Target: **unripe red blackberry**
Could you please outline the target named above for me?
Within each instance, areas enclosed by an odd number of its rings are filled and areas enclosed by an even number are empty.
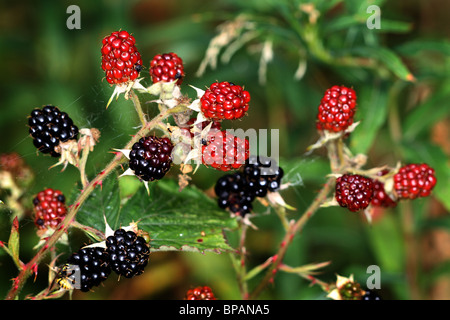
[[[185,75],[184,70],[183,62],[181,58],[175,53],[172,52],[170,53],[159,54],[154,57],[150,63],[150,69],[149,71],[152,78],[153,83],[161,82],[168,82],[173,81],[178,79],[179,80],[175,83],[180,86],[182,82]]]
[[[326,130],[332,132],[338,132],[343,131],[349,127],[353,123],[356,104],[356,95],[353,89],[342,86],[334,86],[324,92],[325,93],[318,108],[318,112],[316,126],[319,131]]]
[[[40,229],[48,229],[46,228],[56,229],[56,228],[66,216],[67,210],[65,203],[65,197],[61,191],[48,188],[36,194],[33,200],[34,210],[34,221],[36,226]]]
[[[148,263],[150,251],[148,246],[144,238],[136,235],[133,231],[126,231],[123,229],[119,229],[114,232],[114,235],[109,236],[106,240],[106,250],[109,255],[109,260],[111,268],[119,275],[129,278],[142,274],[145,267]]]
[[[146,181],[150,181],[162,179],[170,168],[173,160],[171,152],[172,154],[173,145],[169,138],[163,138],[152,136],[142,138],[133,145],[129,155],[129,167],[133,170],[135,175],[141,179]]]
[[[283,169],[276,164],[275,160],[267,157],[259,156],[250,156],[243,169],[243,174],[246,181],[247,188],[258,197],[264,197],[268,191],[273,192],[277,191],[280,187],[282,178],[284,174]]]
[[[141,56],[135,45],[135,38],[126,31],[122,30],[113,32],[102,40],[102,46],[101,50],[102,56],[102,68],[106,74],[106,79],[111,85],[116,84],[121,84],[126,82],[135,80],[138,76],[142,68],[142,61]]]
[[[185,300],[216,300],[216,299],[210,287],[206,286],[199,286],[193,289],[189,289],[186,294]]]
[[[76,140],[78,137],[78,127],[74,125],[72,120],[67,113],[61,111],[56,107],[51,105],[47,105],[40,109],[36,108],[31,113],[30,117],[28,118],[29,132],[33,139],[33,143],[36,148],[43,153],[48,153],[54,157],[59,157],[58,147],[61,142],[65,142],[71,140]]]
[[[98,247],[86,247],[81,249],[77,252],[72,254],[67,261],[67,264],[62,268],[57,277],[57,281],[63,288],[68,289],[76,288],[77,284],[82,292],[86,292],[95,286],[99,286],[101,282],[105,281],[111,273],[111,269],[109,263],[109,254],[104,248]],[[76,278],[77,274],[80,275],[78,279]]]
[[[337,201],[341,207],[347,207],[350,211],[355,212],[366,208],[370,203],[372,199],[373,195],[373,184],[372,179],[359,175],[344,174],[336,179],[335,193],[335,197]]]
[[[373,180],[373,197],[371,203],[374,206],[384,207],[386,208],[391,207],[395,207],[397,206],[397,202],[395,201],[385,192],[384,183],[381,182],[377,180]]]
[[[418,197],[424,197],[429,196],[437,181],[434,169],[424,163],[422,164],[410,164],[403,167],[394,175],[394,188],[397,194],[400,199],[414,199]]]
[[[247,139],[241,139],[225,131],[212,131],[211,133],[206,139],[205,143],[202,147],[202,163],[207,166],[210,166],[218,170],[223,171],[237,170],[244,165],[249,156],[249,143]]]
[[[373,179],[374,194],[371,203],[373,206],[384,207],[386,208],[391,207],[395,207],[397,206],[397,202],[388,195],[385,190],[385,186],[383,182],[379,181],[380,180]],[[377,173],[378,176],[382,176],[388,173],[390,171],[388,170],[383,170]]]
[[[201,105],[201,111],[206,118],[219,121],[225,119],[230,120],[242,118],[246,113],[248,111],[250,99],[250,94],[240,86],[229,82],[216,82],[211,84],[209,89],[206,90],[204,94],[200,99]]]
[[[218,198],[218,206],[223,209],[229,209],[231,212],[243,217],[244,216],[252,211],[252,203],[255,197],[255,196],[247,187],[246,182],[244,178],[242,173],[238,172],[233,174],[228,174],[218,179],[215,186],[215,192]]]

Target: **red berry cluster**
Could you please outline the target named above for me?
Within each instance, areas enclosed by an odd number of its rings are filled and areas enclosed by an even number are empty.
[[[149,71],[152,78],[153,84],[161,81],[165,82],[169,82],[177,79],[179,80],[175,83],[180,86],[182,82],[185,75],[184,70],[183,62],[181,58],[175,53],[171,52],[171,53],[158,54],[154,57],[150,63],[150,69]]]
[[[231,120],[242,118],[246,113],[248,111],[250,99],[250,94],[241,87],[230,82],[216,82],[211,84],[200,99],[201,105],[201,110],[204,116],[209,119],[219,121],[224,119]]]
[[[394,188],[397,194],[400,199],[414,199],[418,197],[424,197],[429,196],[437,181],[434,169],[426,164],[410,164],[401,168],[394,176]]]
[[[216,299],[210,287],[206,286],[199,286],[193,289],[189,289],[186,294],[185,300],[216,300]]]
[[[65,203],[65,197],[61,191],[48,188],[37,194],[33,200],[34,210],[35,216],[34,221],[39,230],[50,228],[55,229],[64,218],[65,218],[67,210]]]
[[[120,84],[135,80],[138,76],[142,68],[142,63],[141,56],[135,45],[135,38],[126,31],[122,30],[123,31],[116,31],[105,37],[102,42],[103,45],[101,49],[102,57],[102,68],[106,73],[106,78],[109,84]]]
[[[332,132],[341,132],[348,128],[353,122],[356,104],[356,94],[353,89],[342,86],[334,86],[324,92],[325,93],[318,108],[318,112],[316,125],[317,129],[321,131],[326,130]]]
[[[210,166],[221,171],[227,171],[239,169],[249,157],[249,143],[247,139],[241,139],[227,132],[226,130],[222,131],[214,131],[214,133],[209,135],[205,143],[202,147],[202,163],[207,166]]]

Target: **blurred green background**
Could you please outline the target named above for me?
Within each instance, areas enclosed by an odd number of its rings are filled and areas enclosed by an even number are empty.
[[[56,105],[68,113],[79,127],[97,127],[103,136],[90,157],[87,170],[90,175],[96,174],[111,157],[109,150],[123,146],[136,131],[138,120],[130,102],[121,98],[104,109],[113,90],[103,78],[100,53],[102,37],[122,28],[134,34],[146,68],[141,74],[149,86],[148,65],[154,54],[174,51],[184,60],[186,76],[181,90],[192,97],[196,93],[188,85],[204,88],[216,80],[242,84],[251,93],[252,101],[248,117],[236,123],[227,124],[228,128],[279,129],[282,165],[300,176],[299,184],[283,193],[287,202],[297,208],[288,217],[296,219],[309,204],[325,180],[329,167],[322,149],[306,156],[306,148],[317,140],[315,120],[318,105],[325,90],[335,84],[352,86],[358,94],[357,120],[362,122],[347,141],[353,153],[366,153],[369,157],[367,167],[413,162],[426,162],[436,169],[438,182],[432,197],[400,204],[397,208],[382,211],[372,226],[363,217],[339,208],[321,208],[288,250],[284,263],[293,266],[316,262],[332,261],[318,277],[322,280],[332,282],[337,274],[348,276],[351,272],[363,285],[369,275],[365,272],[369,265],[379,265],[381,270],[381,295],[387,299],[450,299],[450,216],[449,158],[450,150],[450,45],[449,2],[436,0],[366,1],[229,0],[211,1],[192,0],[92,1],[0,1],[0,107],[0,153],[17,152],[33,170],[35,178],[24,194],[25,199],[50,186],[68,194],[79,177],[76,169],[69,166],[62,174],[59,167],[48,170],[55,160],[37,153],[28,134],[27,117],[33,108],[48,104]],[[219,299],[240,299],[236,278],[228,254],[154,253],[144,275],[130,280],[109,279],[93,293],[74,293],[73,299],[182,299],[187,289],[199,285],[209,285]],[[258,230],[249,230],[247,250],[250,266],[258,265],[276,252],[284,230],[274,213],[252,219]],[[218,34],[218,26],[239,16],[250,22],[249,28],[237,34],[237,39],[249,39],[219,52],[217,68],[207,67],[201,76],[196,75],[212,38]],[[319,288],[296,276],[279,272],[274,282],[261,297],[268,299],[322,299],[326,296]],[[37,241],[31,216],[25,215],[21,220],[21,259],[26,262],[34,255],[33,247]],[[8,256],[0,252],[0,295],[6,294],[17,271]],[[223,174],[202,167],[193,178],[193,183],[206,190]],[[34,283],[30,278],[21,296],[36,293],[46,287],[47,267],[44,262]],[[81,11],[81,29],[69,30],[66,26],[67,6],[77,4]],[[372,3],[381,7],[381,29],[368,29],[365,22],[371,15],[365,11]],[[0,219],[0,240],[7,241],[10,228],[11,211],[3,210]],[[261,65],[262,51],[269,46],[273,58]],[[147,112],[152,113],[153,104],[145,104]],[[71,232],[72,239],[81,235]]]

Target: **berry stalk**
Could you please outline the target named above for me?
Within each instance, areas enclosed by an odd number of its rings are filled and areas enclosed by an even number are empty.
[[[13,284],[10,290],[7,294],[5,300],[14,300],[21,290],[27,279],[33,272],[33,266],[37,265],[45,257],[51,247],[52,248],[72,223],[80,207],[89,196],[97,185],[101,185],[102,181],[121,164],[122,160],[126,157],[121,153],[116,153],[116,155],[96,177],[87,184],[73,204],[67,214],[65,218],[56,229],[54,233],[49,237],[47,239],[45,243],[39,250],[35,256],[26,264],[23,267],[16,278],[14,278]],[[124,149],[131,149],[132,145],[138,141],[141,137],[146,135],[153,129],[155,125],[169,116],[175,111],[169,110],[166,112],[160,114],[144,125],[133,137],[126,145]]]
[[[268,269],[263,279],[253,291],[249,294],[249,299],[256,299],[258,295],[262,292],[270,281],[272,281],[274,276],[281,264],[289,246],[291,244],[294,237],[297,233],[301,232],[303,228],[309,220],[326,200],[329,193],[333,188],[335,183],[335,178],[330,176],[314,200],[301,216],[295,223],[291,222],[290,226],[285,235],[276,254],[277,258]]]

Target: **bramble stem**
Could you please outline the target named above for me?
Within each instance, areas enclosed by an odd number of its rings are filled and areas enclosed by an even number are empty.
[[[147,123],[144,112],[143,112],[141,104],[139,99],[135,92],[132,89],[129,93],[129,97],[130,97],[133,103],[137,113],[140,121],[143,127],[145,127]]]
[[[335,179],[334,177],[330,177],[314,200],[302,215],[295,223],[292,221],[280,245],[280,247],[275,257],[277,257],[267,271],[263,279],[253,291],[249,296],[250,299],[255,299],[264,289],[267,285],[273,278],[279,267],[285,255],[290,244],[291,244],[294,237],[297,233],[301,232],[303,228],[309,220],[315,213],[319,209],[321,204],[325,201],[329,193],[334,185]]]
[[[95,188],[96,186],[101,185],[102,181],[115,169],[120,165],[124,157],[123,153],[116,153],[115,156],[97,176],[86,185],[70,208],[65,218],[50,237],[48,237],[44,245],[39,250],[35,256],[26,264],[23,267],[16,278],[14,278],[13,284],[5,299],[7,300],[11,300],[15,299],[25,283],[27,279],[32,273],[32,268],[39,263],[45,257],[49,250],[51,248],[56,244],[58,240],[67,230],[73,221],[79,209]],[[165,112],[167,113],[160,114],[144,125],[133,137],[123,149],[131,149],[132,145],[152,130],[155,125],[169,116],[171,112]]]

